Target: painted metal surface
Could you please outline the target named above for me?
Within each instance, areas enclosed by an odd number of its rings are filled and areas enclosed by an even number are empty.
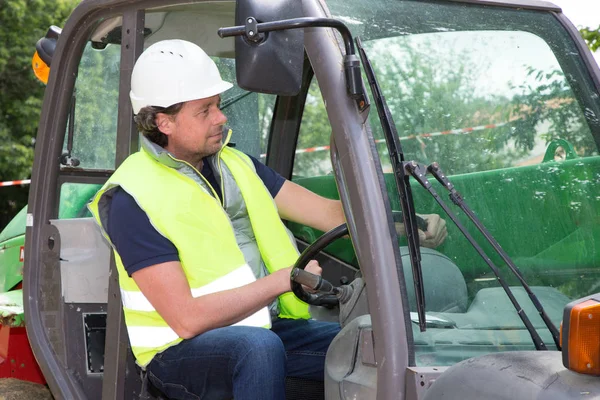
[[[36,361],[28,341],[25,327],[20,327],[0,326],[0,378],[14,378],[43,384],[47,383]]]
[[[0,378],[15,378],[43,384],[45,384],[45,380],[31,349],[27,336],[23,308],[22,288],[12,291],[0,294]]]
[[[25,228],[27,208],[26,205],[11,221],[2,231],[0,234],[0,243],[12,238],[26,234],[25,233]],[[0,261],[0,267],[2,264]]]

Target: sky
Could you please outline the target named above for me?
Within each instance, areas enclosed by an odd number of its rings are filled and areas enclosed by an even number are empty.
[[[563,12],[575,26],[579,28],[584,27],[597,28],[600,24],[600,0],[547,0],[550,2],[562,8]],[[594,55],[600,65],[600,49]]]

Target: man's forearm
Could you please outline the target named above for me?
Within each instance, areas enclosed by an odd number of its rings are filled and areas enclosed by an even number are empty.
[[[341,201],[337,200],[326,199],[323,203],[325,207],[315,214],[311,224],[306,224],[316,229],[326,232],[346,222],[344,213]]]
[[[277,296],[290,290],[290,268],[285,268],[249,284],[237,288],[196,297],[192,297],[189,285],[179,262],[167,262],[142,269],[136,272],[132,276],[142,292],[156,310],[172,329],[182,338],[189,338],[211,329],[230,325],[236,323],[253,314],[273,301]]]
[[[342,206],[340,201],[325,198],[314,193],[290,181],[286,181],[275,198],[275,199],[281,218],[287,220],[302,224],[323,231],[327,231],[336,227],[345,222],[345,218]]]
[[[270,304],[280,295],[290,290],[289,285],[289,268],[267,276],[252,283],[236,288],[188,299],[188,307],[184,307],[182,332],[178,332],[179,336],[185,338],[190,338],[209,330],[234,324],[250,316]],[[281,281],[286,279],[288,280],[287,287]],[[199,318],[190,318],[190,315],[197,315]]]

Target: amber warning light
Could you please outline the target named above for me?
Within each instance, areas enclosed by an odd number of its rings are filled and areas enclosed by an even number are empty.
[[[48,65],[42,60],[37,51],[33,54],[32,63],[32,68],[36,77],[45,84],[47,84],[50,69]]]
[[[583,298],[567,304],[564,310],[562,327],[561,331],[563,364],[567,368],[576,372],[591,375],[600,375],[600,293]]]

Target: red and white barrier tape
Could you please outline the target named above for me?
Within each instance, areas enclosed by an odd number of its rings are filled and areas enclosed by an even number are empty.
[[[481,131],[481,130],[497,128],[508,124],[508,122],[501,123],[482,125],[474,127],[470,127],[443,131],[419,134],[415,134],[407,136],[400,137],[399,140],[406,140],[415,139],[419,140],[423,138],[439,136],[453,134],[467,134],[476,131]],[[295,154],[309,153],[313,152],[329,150],[331,146],[319,146],[315,147],[301,149],[296,149]],[[374,141],[377,143],[385,143],[385,139],[381,139]],[[267,154],[261,154],[259,158],[265,158]]]
[[[31,180],[29,179],[23,179],[25,180],[20,180],[8,181],[0,182],[0,187],[7,186],[23,185],[30,184]]]
[[[457,129],[435,132],[420,134],[416,134],[400,137],[400,140],[404,140],[415,139],[419,140],[422,138],[439,136],[453,134],[466,134],[474,131],[478,131],[500,127],[506,125],[508,122],[503,123],[483,125],[472,127]],[[294,152],[297,154],[307,153],[330,150],[330,146],[318,146],[304,149],[298,149]],[[25,179],[23,180],[5,181],[0,183],[0,187],[7,186],[23,185],[30,184],[31,180],[29,179]],[[385,143],[385,139],[381,139],[374,141],[377,143]],[[267,154],[261,154],[259,158],[265,158]]]
[[[416,138],[430,137],[446,135],[451,134],[466,134],[474,131],[478,131],[487,129],[491,129],[503,126],[507,124],[507,122],[503,122],[503,123],[483,125],[474,127],[463,128],[444,131],[413,135],[402,137],[400,137],[400,140],[406,140]],[[380,143],[381,142],[385,142],[385,140],[377,140],[376,142]]]

